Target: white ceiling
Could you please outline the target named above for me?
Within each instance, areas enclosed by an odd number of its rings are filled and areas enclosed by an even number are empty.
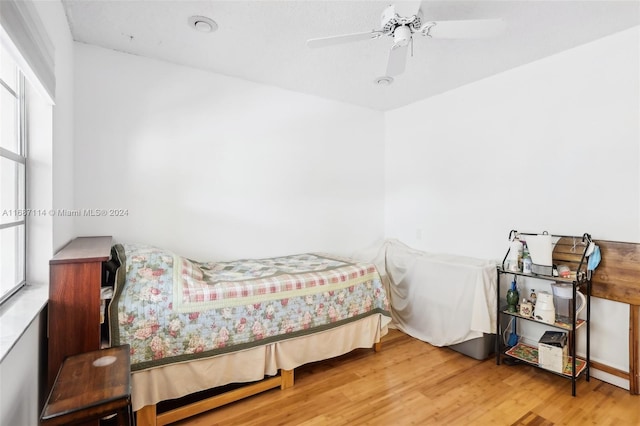
[[[393,0],[345,1],[319,1],[307,0],[285,1],[199,1],[177,0],[167,1],[63,0],[73,37],[77,41],[120,51],[208,70],[221,74],[381,110],[393,109],[640,24],[640,0],[612,1],[537,0],[521,1],[422,1],[423,21],[502,18],[508,27],[500,37],[488,39],[446,40],[415,36],[413,57],[409,58],[406,71],[387,87],[374,85],[374,79],[384,74],[392,39],[388,37],[310,50],[305,44],[307,39],[379,29],[380,12]],[[189,27],[186,20],[193,15],[204,15],[216,21],[220,28],[214,33],[200,33]]]

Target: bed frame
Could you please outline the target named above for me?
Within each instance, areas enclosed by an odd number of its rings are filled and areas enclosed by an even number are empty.
[[[280,374],[276,376],[257,382],[204,399],[164,412],[158,414],[156,405],[148,405],[144,407],[136,412],[136,426],[160,426],[169,424],[219,407],[252,396],[270,389],[279,388],[283,390],[294,386],[294,370],[280,370]],[[373,348],[375,352],[380,352],[381,348],[381,343],[379,342],[374,344]]]
[[[139,426],[157,426],[166,425],[201,413],[242,399],[262,392],[271,389],[279,387],[283,390],[293,386],[294,382],[294,370],[280,370],[280,375],[270,378],[230,391],[165,412],[158,414],[157,412],[156,405],[148,405],[136,412],[136,424]]]

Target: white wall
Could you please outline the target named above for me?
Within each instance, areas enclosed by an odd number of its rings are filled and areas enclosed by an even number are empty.
[[[386,117],[386,235],[396,237],[418,248],[488,258],[501,258],[506,248],[509,230],[542,231],[569,235],[590,232],[595,239],[640,242],[640,200],[638,27],[626,31],[388,113]],[[422,229],[422,240],[417,239],[417,229]]]
[[[42,408],[39,403],[38,377],[40,372],[38,366],[42,364],[42,350],[36,343],[46,332],[46,315],[37,318],[27,327],[23,335],[18,341],[14,347],[0,363],[0,417],[0,426],[20,426],[35,425],[39,424],[39,416]]]
[[[500,260],[507,250],[509,230],[577,235],[589,232],[596,239],[640,242],[640,110],[639,27],[628,30],[506,72],[386,114],[386,202],[385,235],[397,238],[418,249]],[[628,369],[628,309],[625,305],[597,299],[593,307],[592,358],[624,370]]]
[[[384,184],[384,138],[382,113],[224,76],[82,44],[76,44],[75,129],[75,208],[128,209],[126,217],[79,217],[76,225],[80,235],[113,235],[116,241],[134,241],[158,245],[196,259],[207,260],[262,256],[312,251],[328,251],[344,254],[371,244],[383,236]]]
[[[44,17],[50,17],[44,21],[48,31],[54,40],[56,59],[56,104],[53,110],[53,147],[52,156],[53,164],[52,195],[53,209],[71,209],[75,206],[74,199],[74,88],[75,83],[74,70],[74,43],[69,29],[64,10],[58,1],[52,2],[40,2],[39,7]],[[56,252],[76,236],[73,217],[54,216],[53,221],[53,252]]]

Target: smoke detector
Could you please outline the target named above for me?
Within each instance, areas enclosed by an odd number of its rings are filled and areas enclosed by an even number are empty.
[[[218,28],[217,23],[211,19],[203,16],[192,16],[188,18],[188,22],[189,26],[200,32],[207,33],[215,32]]]

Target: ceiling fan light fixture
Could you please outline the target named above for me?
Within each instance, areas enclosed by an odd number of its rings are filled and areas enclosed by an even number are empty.
[[[393,37],[394,39],[394,47],[400,47],[407,46],[412,37],[411,29],[407,26],[398,26],[394,31]]]
[[[374,81],[375,84],[379,86],[387,86],[391,85],[394,81],[393,77],[389,76],[379,76],[381,77],[377,77]]]
[[[215,32],[218,28],[217,23],[211,19],[207,17],[201,16],[192,16],[188,18],[188,23],[190,27],[194,28],[197,32],[208,33]]]

